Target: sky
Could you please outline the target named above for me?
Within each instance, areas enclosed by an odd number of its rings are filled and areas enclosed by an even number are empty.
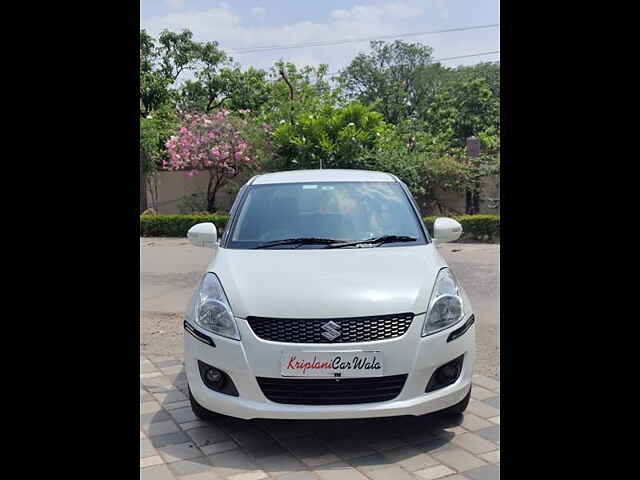
[[[244,67],[269,68],[279,59],[294,63],[298,66],[328,64],[330,73],[345,68],[358,53],[368,51],[369,41],[361,41],[339,45],[298,48],[249,53],[233,52],[234,49],[314,42],[336,41],[448,29],[500,23],[500,0],[266,0],[140,0],[140,27],[155,37],[164,29],[175,31],[190,29],[196,41],[214,41]],[[416,36],[398,37],[408,42],[419,42],[432,47],[434,59],[473,54],[500,50],[499,27]],[[498,61],[500,53],[489,55],[441,62],[449,66],[474,64],[483,61]]]

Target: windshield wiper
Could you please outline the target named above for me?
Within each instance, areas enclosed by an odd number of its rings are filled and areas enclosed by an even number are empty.
[[[351,242],[335,243],[328,246],[327,248],[341,248],[345,247],[361,245],[366,244],[377,244],[379,246],[385,243],[404,242],[410,242],[418,240],[416,237],[407,236],[389,235],[383,235],[385,236],[374,237],[364,240]]]
[[[275,246],[286,245],[297,245],[295,244],[304,245],[319,244],[332,245],[342,241],[340,240],[325,238],[303,237],[301,238],[291,238],[273,241],[254,247],[256,249],[267,248]]]

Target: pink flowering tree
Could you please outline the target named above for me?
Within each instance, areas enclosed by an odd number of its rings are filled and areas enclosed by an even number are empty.
[[[169,138],[165,145],[169,157],[162,165],[169,170],[183,170],[190,176],[203,172],[208,172],[209,176],[207,191],[207,209],[210,213],[215,211],[215,200],[217,192],[231,179],[237,176],[245,168],[252,166],[254,162],[250,156],[248,143],[242,135],[238,123],[231,120],[229,111],[221,110],[214,113],[191,113],[184,116],[181,126],[177,133]]]

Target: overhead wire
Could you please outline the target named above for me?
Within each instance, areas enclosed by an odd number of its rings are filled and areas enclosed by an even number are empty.
[[[236,54],[256,53],[268,51],[288,49],[304,48],[339,45],[353,43],[369,41],[391,39],[396,38],[427,35],[474,30],[499,27],[500,23],[494,24],[480,25],[465,27],[461,27],[429,31],[411,32],[397,34],[376,36],[372,37],[364,37],[352,39],[329,40],[322,41],[306,42],[278,45],[271,45],[224,49],[229,53]]]

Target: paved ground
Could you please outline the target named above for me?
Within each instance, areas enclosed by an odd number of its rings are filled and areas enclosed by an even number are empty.
[[[440,415],[363,420],[305,421],[241,420],[223,417],[209,424],[196,419],[189,406],[185,375],[180,357],[140,354],[140,480],[221,480],[258,480],[270,478],[282,480],[397,480],[420,479],[473,480],[500,479],[500,386],[498,380],[475,374],[471,402],[464,416],[444,417]]]
[[[211,250],[192,246],[186,238],[169,239],[141,238],[140,292],[141,312],[141,350],[145,352],[177,356],[182,355],[182,315],[190,296],[209,263],[211,256]],[[440,250],[470,296],[476,316],[477,358],[475,369],[477,373],[491,377],[499,378],[499,245],[491,244],[444,244]]]

